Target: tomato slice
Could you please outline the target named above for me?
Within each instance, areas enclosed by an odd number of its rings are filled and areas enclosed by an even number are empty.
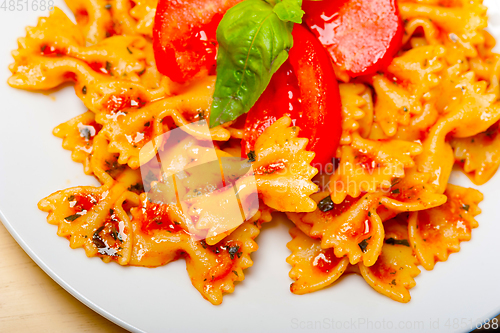
[[[153,46],[156,63],[159,72],[167,76],[175,82],[184,82],[198,75],[212,74],[215,72],[217,51],[216,30],[225,12],[241,0],[160,0],[157,7],[153,31]]]
[[[396,0],[351,0],[317,1],[305,0],[303,3],[304,21],[328,51],[336,65],[347,72],[350,77],[372,74],[385,69],[390,63],[393,57],[401,47],[403,34],[403,25],[398,13]]]
[[[307,149],[316,153],[313,163],[323,166],[332,162],[341,134],[341,105],[338,84],[329,56],[315,36],[305,28],[296,24],[293,31],[294,45],[290,51],[288,59],[273,76],[269,85],[256,103],[249,112],[246,119],[244,138],[242,142],[242,155],[246,156],[253,148],[256,140],[265,129],[282,116],[287,115],[291,117],[294,124],[302,129],[298,135],[309,139]]]

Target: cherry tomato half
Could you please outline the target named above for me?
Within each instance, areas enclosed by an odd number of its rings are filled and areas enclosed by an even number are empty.
[[[393,57],[401,47],[403,34],[403,25],[398,13],[396,0],[351,0],[317,1],[305,0],[302,5],[305,12],[304,21],[328,51],[335,64],[348,73],[350,77],[373,74],[386,68],[391,62]]]
[[[216,30],[225,12],[242,0],[160,0],[157,7],[153,31],[153,46],[156,63],[159,72],[167,76],[175,82],[184,82],[197,76],[215,73],[217,51]]]

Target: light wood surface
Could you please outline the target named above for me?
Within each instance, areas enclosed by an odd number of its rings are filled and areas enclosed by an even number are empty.
[[[81,303],[63,289],[39,268],[14,240],[2,224],[0,222],[0,332],[30,333],[34,332],[67,333],[89,332],[96,333],[106,332],[121,333],[128,332],[109,321]]]

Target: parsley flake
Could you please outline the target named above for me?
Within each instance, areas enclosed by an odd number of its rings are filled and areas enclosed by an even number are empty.
[[[398,240],[393,238],[389,238],[385,240],[385,243],[391,245],[401,245],[409,247],[410,245],[408,241],[409,240],[404,239],[402,240]]]
[[[368,242],[367,241],[371,239],[371,236],[366,239],[362,240],[358,245],[362,252],[365,253],[368,246]]]
[[[251,162],[255,162],[256,160],[256,156],[255,151],[251,150],[253,151],[251,151],[248,153],[247,154],[248,160]]]
[[[82,216],[78,214],[74,214],[69,216],[68,216],[64,218],[66,220],[72,222],[70,221],[74,221],[80,217]]]
[[[240,248],[237,244],[236,246],[233,246],[229,247],[228,252],[230,256],[231,260],[233,260],[235,255],[236,254],[237,254]],[[242,256],[240,255],[242,254],[238,255],[238,257]]]

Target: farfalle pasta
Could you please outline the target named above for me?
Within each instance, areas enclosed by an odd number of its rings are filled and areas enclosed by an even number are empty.
[[[47,221],[58,227],[57,235],[68,239],[72,248],[84,248],[86,255],[122,265],[158,267],[183,258],[193,285],[209,302],[220,305],[224,293],[233,293],[236,282],[244,281],[244,270],[253,265],[251,254],[259,248],[256,241],[263,223],[271,222],[273,211],[285,212],[292,223],[289,262],[292,294],[305,294],[327,287],[346,274],[359,273],[374,290],[394,300],[407,303],[421,268],[429,270],[460,248],[460,242],[470,240],[483,197],[479,191],[447,183],[454,166],[458,166],[476,185],[487,183],[500,165],[500,56],[491,51],[496,41],[483,29],[487,26],[486,8],[480,0],[398,0],[398,9],[404,24],[403,45],[383,71],[352,80],[340,68],[336,68],[342,105],[342,133],[333,165],[323,169],[314,164],[315,153],[307,149],[309,140],[301,136],[302,129],[287,115],[275,120],[256,140],[245,164],[224,164],[224,159],[240,157],[244,131],[238,118],[203,132],[201,124],[209,118],[216,75],[197,76],[186,83],[175,83],[157,70],[152,42],[157,0],[66,0],[75,17],[76,24],[58,7],[18,39],[18,49],[12,52],[10,87],[35,91],[51,89],[70,81],[87,111],[57,126],[53,132],[87,175],[95,175],[101,186],[79,186],[55,192],[40,201],[38,207],[48,213]],[[235,210],[247,217],[242,223],[207,213],[210,209],[228,210],[235,192],[238,198]],[[179,127],[189,136],[169,150],[161,151]],[[205,178],[187,178],[201,165],[213,161],[212,168],[205,167]],[[180,197],[167,203],[157,199],[167,188]],[[218,176],[220,188],[210,194],[210,184],[204,179]],[[173,162],[144,170],[159,158]],[[251,201],[257,201],[258,209],[248,216]],[[257,188],[257,200],[247,189]],[[243,169],[251,165],[251,177]],[[205,142],[213,143],[213,150],[208,149]]]

